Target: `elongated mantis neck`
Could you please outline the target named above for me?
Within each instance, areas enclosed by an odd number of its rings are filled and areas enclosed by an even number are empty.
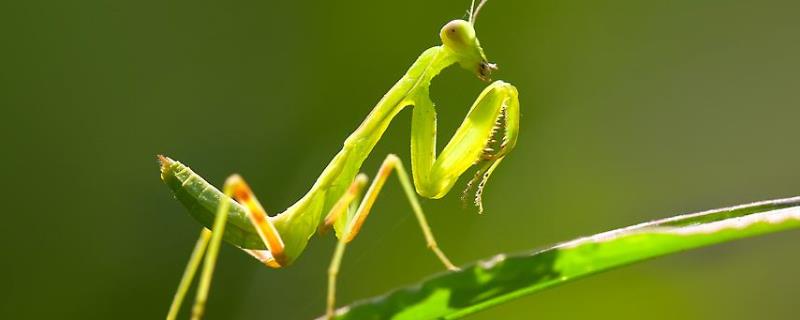
[[[423,97],[428,100],[428,90],[431,80],[445,68],[457,62],[457,56],[449,49],[444,46],[431,47],[423,52],[406,73],[380,100],[360,125],[344,142],[343,147],[331,161],[304,198],[286,211],[302,212],[319,191],[337,189],[327,196],[321,210],[315,213],[320,219],[333,204],[359,171],[364,161],[369,155],[386,130],[393,119],[404,107],[415,104],[416,99]]]
[[[406,73],[377,104],[362,123],[348,138],[344,144],[346,149],[350,147],[363,150],[368,154],[380,138],[394,117],[404,108],[415,103],[415,99],[421,94],[426,97],[432,80],[445,68],[456,63],[457,58],[452,51],[443,46],[437,46],[424,51]]]

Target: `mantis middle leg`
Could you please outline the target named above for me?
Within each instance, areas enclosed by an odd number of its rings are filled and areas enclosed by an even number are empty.
[[[390,174],[395,171],[414,212],[426,240],[428,248],[432,250],[448,270],[458,270],[439,247],[431,230],[413,187],[411,180],[401,161],[397,156],[389,154],[382,164],[375,178],[361,201],[352,218],[343,214],[352,202],[356,199],[366,183],[367,177],[362,174],[358,175],[347,191],[334,206],[325,219],[325,227],[329,227],[339,219],[348,219],[343,233],[341,234],[328,271],[327,317],[331,318],[334,312],[335,300],[336,282],[342,258],[347,244],[358,235],[378,196]]]

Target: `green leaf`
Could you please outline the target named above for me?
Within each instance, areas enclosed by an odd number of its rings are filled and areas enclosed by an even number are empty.
[[[545,249],[526,254],[510,256],[498,255],[491,259],[475,263],[459,271],[438,274],[414,286],[396,290],[382,296],[358,302],[338,310],[336,319],[455,319],[513,299],[592,274],[659,256],[714,244],[800,227],[800,197],[767,201],[679,216],[632,226],[570,241]]]

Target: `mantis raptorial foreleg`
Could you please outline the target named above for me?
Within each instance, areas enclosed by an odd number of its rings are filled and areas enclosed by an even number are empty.
[[[492,169],[515,146],[519,125],[519,105],[516,88],[502,81],[496,81],[483,90],[473,105],[462,123],[437,158],[436,153],[436,113],[433,104],[426,94],[415,101],[412,119],[411,155],[414,168],[414,181],[420,194],[430,198],[440,198],[449,191],[462,173],[475,164],[477,159],[487,161],[486,165],[479,167],[479,176],[482,185],[488,179]],[[503,130],[502,137],[495,137],[499,129]],[[496,123],[501,118],[504,124]],[[481,212],[482,208],[476,200]]]

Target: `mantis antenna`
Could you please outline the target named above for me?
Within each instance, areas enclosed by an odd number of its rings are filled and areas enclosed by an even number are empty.
[[[488,0],[481,0],[477,7],[475,5],[475,0],[472,0],[469,17],[469,21],[474,27],[477,16],[481,9],[485,4]]]

